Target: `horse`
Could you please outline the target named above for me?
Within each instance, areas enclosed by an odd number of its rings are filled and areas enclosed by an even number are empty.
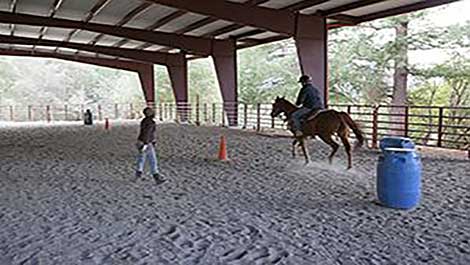
[[[321,110],[309,117],[303,123],[301,128],[303,135],[299,137],[294,137],[294,141],[292,145],[293,148],[292,153],[295,158],[295,150],[297,142],[301,146],[305,159],[306,164],[308,164],[310,160],[305,142],[305,139],[309,137],[315,138],[317,136],[332,148],[332,153],[328,156],[330,165],[340,145],[331,138],[336,133],[343,143],[348,159],[348,169],[352,169],[352,163],[351,146],[348,139],[349,135],[349,128],[351,128],[357,139],[355,149],[360,148],[364,143],[365,139],[364,134],[355,121],[345,112],[341,112],[330,109],[326,110]],[[289,125],[292,125],[291,115],[299,108],[284,98],[277,97],[272,106],[271,116],[274,118],[284,113]],[[295,135],[292,126],[288,126],[290,131]]]

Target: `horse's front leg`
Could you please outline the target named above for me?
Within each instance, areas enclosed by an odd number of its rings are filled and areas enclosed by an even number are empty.
[[[292,144],[292,153],[294,159],[296,156],[296,145],[298,141],[296,140],[298,139],[294,139],[293,143]]]
[[[305,138],[303,138],[299,140],[300,144],[302,148],[302,150],[304,154],[305,159],[305,163],[308,164],[310,161],[307,146],[306,148]]]

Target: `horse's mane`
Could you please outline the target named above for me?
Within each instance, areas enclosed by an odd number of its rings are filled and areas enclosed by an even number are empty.
[[[295,104],[292,103],[288,100],[283,97],[281,97],[277,99],[284,102],[283,103],[295,108],[296,108]]]

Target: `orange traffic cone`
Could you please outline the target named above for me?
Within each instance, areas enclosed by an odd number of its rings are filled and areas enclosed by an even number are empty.
[[[109,130],[109,125],[110,127],[109,123],[109,119],[107,118],[105,118],[105,130]]]
[[[226,143],[225,136],[222,135],[220,139],[219,154],[219,160],[224,161],[228,160],[227,159]]]

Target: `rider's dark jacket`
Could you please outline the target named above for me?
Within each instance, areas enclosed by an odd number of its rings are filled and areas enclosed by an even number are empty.
[[[308,83],[303,86],[300,91],[297,99],[296,104],[298,106],[302,105],[304,107],[311,109],[323,109],[324,107],[323,100],[318,91],[312,84]]]

